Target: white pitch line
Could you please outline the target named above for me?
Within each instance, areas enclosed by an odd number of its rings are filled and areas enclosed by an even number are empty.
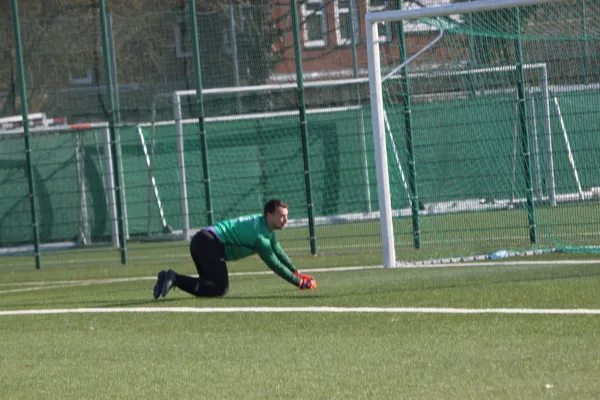
[[[112,278],[89,280],[58,281],[19,282],[11,283],[0,283],[0,287],[30,286],[34,287],[0,290],[0,295],[11,293],[43,290],[44,289],[49,289],[103,284],[130,282],[144,280],[156,280],[156,276],[146,277]],[[486,266],[492,267],[499,266],[532,265],[581,265],[600,264],[600,260],[552,260],[542,261],[496,261],[474,262],[455,263],[420,265],[401,265],[388,269],[428,268]],[[302,269],[302,272],[310,273],[333,272],[341,272],[365,270],[380,269],[386,269],[381,265],[373,266],[336,267],[328,268],[324,268]],[[265,271],[243,272],[233,272],[228,275],[232,276],[252,276],[269,275],[274,274],[271,270]]]
[[[0,294],[4,294],[24,292],[28,292],[44,290],[49,289],[57,289],[70,288],[78,286],[85,286],[92,285],[92,283],[80,283],[78,284],[70,284],[54,285],[50,285],[31,287],[15,289],[11,289],[5,290],[0,291]]]
[[[157,280],[156,276],[152,277],[139,277],[117,278],[92,279],[84,280],[72,280],[50,281],[21,282],[7,283],[0,283],[0,286],[41,286],[62,285],[85,284],[94,284],[128,282],[136,281],[141,280]]]
[[[600,309],[534,309],[512,308],[487,308],[483,309],[455,308],[406,308],[358,307],[223,307],[219,308],[213,307],[200,308],[188,307],[134,307],[130,308],[89,308],[21,310],[0,311],[0,316],[35,315],[65,314],[78,313],[300,313],[417,313],[440,314],[498,314],[557,315],[600,315]]]
[[[91,280],[69,281],[58,281],[36,282],[6,284],[3,286],[29,286],[12,289],[0,290],[0,295],[4,294],[35,291],[50,289],[56,289],[105,284],[109,284],[123,282],[132,282],[142,280],[156,280],[156,277],[151,278],[145,277],[141,277],[137,278],[123,278],[105,279]]]
[[[110,278],[103,279],[63,281],[48,281],[26,282],[0,283],[0,287],[31,286],[35,286],[35,288],[29,287],[24,287],[17,289],[0,290],[0,294],[19,292],[23,292],[35,290],[81,286],[100,284],[131,282],[143,280],[157,280],[156,276],[149,277]],[[312,273],[317,272],[339,272],[363,270],[376,269],[383,269],[383,266],[360,266],[358,267],[344,267],[330,268],[308,269],[303,269],[302,272]],[[270,275],[275,274],[269,270],[267,271],[241,272],[229,273],[229,276],[251,276]]]
[[[464,267],[487,266],[491,267],[496,266],[536,265],[589,265],[600,264],[600,260],[538,260],[536,261],[470,261],[462,262],[440,263],[421,264],[417,262],[399,263],[395,268],[400,268],[404,269],[409,268],[426,268],[449,267]]]

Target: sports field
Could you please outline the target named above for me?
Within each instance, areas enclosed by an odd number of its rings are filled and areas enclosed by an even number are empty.
[[[207,399],[217,398],[246,399],[444,399],[591,399],[600,397],[600,261],[584,255],[559,254],[446,267],[379,269],[378,255],[293,257],[298,267],[314,274],[319,286],[315,292],[302,292],[272,274],[257,258],[230,264],[230,295],[223,299],[197,299],[177,290],[156,301],[151,296],[156,274],[164,266],[192,274],[195,268],[186,258],[185,243],[172,245],[181,250],[181,256],[164,265],[157,256],[162,244],[131,246],[131,257],[139,261],[125,267],[113,265],[81,267],[88,252],[64,253],[42,270],[14,265],[14,257],[0,258],[0,389],[2,399],[159,399],[170,398]],[[149,259],[140,263],[142,253]]]

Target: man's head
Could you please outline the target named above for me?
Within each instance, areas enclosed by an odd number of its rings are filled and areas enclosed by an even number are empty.
[[[267,221],[269,228],[271,231],[283,229],[286,225],[288,220],[288,206],[282,200],[276,199],[272,199],[267,202],[264,207],[264,215]]]

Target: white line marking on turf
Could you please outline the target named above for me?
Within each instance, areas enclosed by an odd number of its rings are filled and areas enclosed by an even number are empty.
[[[477,261],[469,262],[471,261],[462,262],[421,264],[417,262],[413,263],[400,263],[395,267],[391,268],[422,268],[453,267],[487,266],[491,267],[498,266],[538,265],[579,265],[600,264],[600,260],[541,260],[537,261]]]
[[[16,293],[23,292],[28,292],[44,290],[49,289],[58,289],[69,288],[79,286],[86,286],[92,284],[64,284],[62,285],[50,285],[31,287],[16,289],[11,289],[0,291],[0,294]]]
[[[129,282],[141,280],[157,280],[156,276],[152,277],[140,277],[118,278],[105,278],[99,279],[77,280],[46,281],[28,282],[0,283],[0,286],[23,286],[66,285],[81,284],[110,283]]]
[[[33,315],[63,314],[74,313],[297,313],[301,312],[306,313],[418,313],[441,314],[516,314],[559,315],[600,315],[600,309],[537,309],[503,308],[470,309],[454,308],[406,308],[358,307],[224,307],[220,308],[210,307],[203,308],[185,307],[135,307],[131,308],[92,308],[23,310],[0,311],[0,316]]]
[[[5,284],[3,286],[30,286],[14,289],[0,290],[0,294],[36,291],[48,289],[57,289],[104,284],[108,284],[124,282],[130,282],[142,280],[156,280],[156,278],[141,277],[143,278],[122,278],[106,279],[71,281],[58,281],[36,282]]]
[[[90,280],[56,281],[22,282],[10,283],[0,283],[0,287],[31,286],[37,287],[0,290],[0,294],[43,290],[48,289],[105,284],[131,282],[142,280],[156,280],[155,276],[149,277],[110,278]],[[453,263],[424,265],[402,265],[390,268],[392,269],[454,267],[487,266],[493,267],[498,266],[535,265],[571,265],[600,264],[600,260],[548,260],[546,261],[498,261]],[[324,268],[302,269],[302,272],[310,273],[331,272],[341,272],[365,270],[380,269],[386,269],[381,265],[369,266],[341,267]],[[275,273],[268,271],[240,272],[233,272],[228,275],[232,276],[249,276],[270,275]]]
[[[22,288],[16,289],[0,290],[0,294],[37,290],[68,287],[83,286],[97,284],[103,284],[116,283],[131,282],[143,280],[149,280],[154,281],[157,279],[155,275],[150,277],[111,278],[89,280],[57,281],[18,282],[10,283],[0,283],[0,287],[29,286],[37,286],[34,288]],[[342,267],[330,268],[308,269],[303,269],[302,272],[339,272],[363,270],[376,269],[383,269],[383,266],[360,266],[358,267]],[[230,276],[251,276],[270,275],[275,274],[270,270],[268,271],[242,272],[237,272],[229,273]]]

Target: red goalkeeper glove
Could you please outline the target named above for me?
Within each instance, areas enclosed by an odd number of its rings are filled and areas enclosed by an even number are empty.
[[[295,270],[294,275],[300,278],[301,279],[313,279],[314,281],[314,277],[310,275],[303,274],[298,271],[296,271]]]
[[[310,290],[314,290],[318,287],[316,281],[313,277],[306,275],[305,274],[303,278],[302,276],[298,287],[302,290],[308,289]]]

